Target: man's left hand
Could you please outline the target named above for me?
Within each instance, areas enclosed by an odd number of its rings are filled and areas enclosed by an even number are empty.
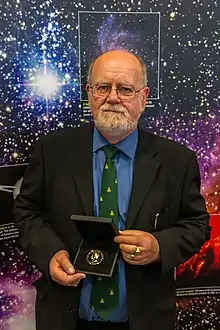
[[[122,254],[124,260],[130,264],[135,265],[144,265],[161,260],[159,244],[156,238],[151,234],[143,231],[135,230],[125,230],[123,231],[119,231],[120,235],[115,237],[114,241],[119,244]]]

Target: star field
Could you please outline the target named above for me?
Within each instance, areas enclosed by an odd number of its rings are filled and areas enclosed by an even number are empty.
[[[59,129],[81,125],[85,115],[81,100],[87,98],[84,90],[88,61],[101,52],[115,47],[128,49],[142,56],[147,65],[151,98],[160,98],[150,101],[141,121],[144,127],[153,133],[170,138],[187,146],[196,151],[201,171],[202,189],[210,213],[220,213],[220,68],[219,64],[220,52],[220,4],[218,0],[203,1],[199,0],[186,1],[178,0],[121,1],[117,0],[93,1],[39,0],[2,0],[0,6],[0,166],[25,163],[30,160],[32,146],[40,136]],[[18,324],[19,315],[28,322],[33,322],[33,301],[34,297],[31,283],[38,275],[36,268],[29,263],[15,242],[8,242],[1,253],[0,290],[0,327],[4,330],[12,330],[14,324]],[[177,329],[219,329],[219,300],[218,296],[191,298],[187,303],[178,303]],[[25,329],[24,322],[19,328]],[[153,12],[161,14],[148,14]]]
[[[142,13],[121,13],[113,12],[112,14],[105,12],[79,12],[80,59],[81,67],[82,99],[86,99],[87,97],[83,89],[86,83],[88,64],[99,54],[112,49],[126,49],[141,56],[148,68],[149,85],[151,86],[151,98],[157,98],[159,92],[158,88],[159,80],[159,37],[160,13],[152,13],[148,12]],[[90,46],[92,41],[93,47],[91,48]]]
[[[220,319],[219,315],[220,299],[218,295],[216,296],[210,296],[190,297],[189,299],[180,300],[177,304],[177,315],[176,330],[218,330],[220,326]]]
[[[32,282],[39,277],[39,273],[36,268],[24,255],[24,253],[18,245],[16,240],[6,240],[3,245],[1,245],[0,259],[1,263],[0,278],[0,329],[7,330],[17,329],[16,327],[21,321],[21,325],[20,329],[32,329],[34,322],[34,305],[35,293],[32,287]],[[26,323],[30,323],[28,327],[24,328]]]

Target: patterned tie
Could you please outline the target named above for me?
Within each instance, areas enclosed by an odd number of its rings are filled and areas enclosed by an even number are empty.
[[[118,196],[117,173],[114,158],[119,151],[116,147],[109,145],[104,147],[103,147],[106,157],[105,163],[102,176],[102,182],[100,200],[99,212],[99,216],[108,217],[113,218],[115,223],[116,227],[118,227]],[[111,312],[118,306],[119,300],[118,270],[117,266],[114,273],[111,278],[101,277],[94,277],[92,284],[91,298],[90,303],[91,305],[103,320],[107,320]]]

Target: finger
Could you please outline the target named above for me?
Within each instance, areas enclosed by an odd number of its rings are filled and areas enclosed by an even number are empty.
[[[74,282],[70,284],[67,285],[70,286],[77,287],[79,285],[80,281],[81,280],[79,280]]]
[[[132,265],[143,265],[148,263],[148,259],[146,258],[135,257],[134,259],[131,259],[130,254],[123,254],[123,259],[128,263]]]
[[[56,280],[56,282],[64,286],[68,286],[77,287],[80,282],[81,281],[77,281],[75,282],[76,281],[69,283],[63,282],[58,280]]]
[[[119,245],[119,246],[121,250],[121,251],[125,252],[129,254],[135,254],[137,247],[136,245],[122,244]]]
[[[131,255],[126,253],[123,254],[123,259],[127,262],[134,265],[138,265],[141,261],[141,259],[136,259],[136,256],[135,258],[131,258]]]
[[[133,235],[138,236],[143,235],[143,232],[143,231],[137,230],[122,230],[124,231],[119,231],[120,234],[126,236],[135,236]],[[144,232],[146,235],[147,233],[148,232]]]
[[[58,267],[54,273],[53,271],[52,277],[55,281],[63,285],[72,285],[78,282],[82,279],[86,277],[86,275],[82,273],[76,273],[72,275],[68,275],[62,268]]]
[[[73,275],[68,275],[65,281],[65,285],[72,286],[77,286],[79,284],[81,280],[85,278],[87,276],[83,273],[76,273]]]
[[[140,255],[137,255],[133,257],[132,258],[132,254],[124,252],[122,254],[125,259],[127,260],[140,261],[144,259],[144,257]]]
[[[141,245],[141,241],[140,236],[125,236],[119,235],[121,236],[116,236],[114,239],[115,242],[121,244],[125,244],[139,246]]]
[[[58,263],[60,267],[62,267],[65,272],[70,275],[75,273],[75,270],[69,259],[66,255],[61,255],[63,256],[57,256],[56,260]]]

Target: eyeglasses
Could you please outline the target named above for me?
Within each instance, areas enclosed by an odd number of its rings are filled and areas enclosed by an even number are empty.
[[[122,100],[130,100],[134,98],[136,94],[137,93],[141,91],[144,87],[138,90],[134,90],[132,87],[122,86],[124,85],[119,86],[116,88],[112,88],[112,86],[107,84],[98,84],[89,87],[92,89],[93,96],[105,97],[106,98],[109,96],[112,90],[116,90],[119,99],[120,98]]]

